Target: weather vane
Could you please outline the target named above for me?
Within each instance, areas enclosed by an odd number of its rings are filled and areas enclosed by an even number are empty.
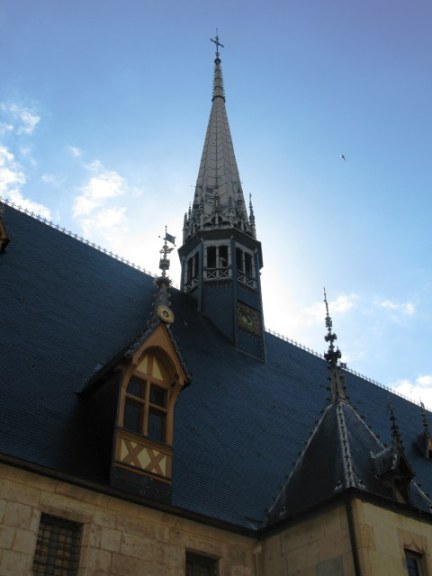
[[[168,270],[170,266],[170,262],[168,256],[174,248],[175,244],[175,237],[167,232],[167,226],[165,226],[165,235],[163,239],[164,240],[164,244],[160,251],[161,256],[160,260],[159,267],[162,271],[162,277],[165,278]],[[168,242],[174,245],[172,247],[168,246]]]

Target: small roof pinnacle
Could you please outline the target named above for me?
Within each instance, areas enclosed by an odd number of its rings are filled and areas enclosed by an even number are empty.
[[[338,361],[341,357],[341,353],[339,349],[335,349],[334,343],[338,336],[332,331],[332,320],[329,313],[329,307],[325,287],[324,289],[324,300],[326,308],[326,313],[325,322],[327,329],[327,333],[324,338],[326,342],[329,342],[329,346],[328,350],[324,355],[325,358],[330,365],[336,366]]]
[[[399,426],[395,415],[392,403],[389,401],[387,408],[389,414],[391,426],[391,431],[392,437],[395,447],[403,451],[403,443],[401,438]]]
[[[325,340],[330,343],[328,350],[324,355],[324,357],[327,362],[330,373],[330,401],[333,402],[340,400],[348,400],[346,392],[346,388],[344,380],[344,376],[341,369],[342,367],[338,362],[341,357],[341,353],[339,349],[335,347],[334,342],[337,338],[336,334],[332,331],[332,320],[329,313],[329,307],[325,288],[324,290],[324,300],[326,308],[326,313],[325,322],[327,329],[327,333],[325,336]]]

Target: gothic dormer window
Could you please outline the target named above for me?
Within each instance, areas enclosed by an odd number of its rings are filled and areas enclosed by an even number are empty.
[[[143,435],[157,442],[167,442],[167,431],[169,388],[169,377],[164,377],[161,362],[155,354],[147,354],[127,384],[124,393],[124,408],[123,427],[131,432]]]
[[[172,448],[174,436],[174,412],[178,395],[188,379],[181,360],[178,355],[168,328],[161,323],[136,349],[125,361],[122,367],[113,464],[111,475],[112,485],[161,500],[169,499],[172,471]]]

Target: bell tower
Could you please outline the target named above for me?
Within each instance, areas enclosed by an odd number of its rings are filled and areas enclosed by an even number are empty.
[[[256,236],[255,220],[251,199],[247,209],[236,160],[225,105],[225,96],[219,48],[223,47],[217,34],[213,41],[216,47],[211,111],[203,149],[193,202],[184,218],[183,243],[179,251],[182,271],[181,289],[195,299],[198,307],[238,349],[261,360],[265,360],[263,315],[260,278],[260,271],[263,265],[261,245]]]

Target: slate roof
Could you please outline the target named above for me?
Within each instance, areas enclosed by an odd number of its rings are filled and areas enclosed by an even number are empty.
[[[90,415],[83,409],[79,392],[99,369],[146,330],[155,289],[152,277],[28,215],[6,206],[4,218],[11,242],[0,258],[0,454],[94,483],[102,490],[108,487],[109,473],[100,440],[93,434]],[[172,505],[177,507],[243,528],[255,528],[265,523],[268,511],[275,502],[327,404],[327,366],[324,360],[282,339],[266,333],[266,364],[238,352],[196,307],[187,295],[172,289],[172,307],[176,316],[173,334],[191,377],[191,384],[181,392],[176,408]],[[422,432],[421,408],[356,375],[348,373],[346,377],[352,408],[343,407],[344,417],[357,427],[357,414],[364,415],[368,425],[384,443],[391,443],[390,427],[386,410],[390,397],[399,425],[406,455],[425,491],[432,492],[432,462],[422,456],[416,442],[418,434]],[[323,419],[319,444],[323,474],[329,458],[340,460],[329,435],[336,414],[328,410]],[[308,488],[298,485],[299,498],[308,501]],[[361,423],[362,433],[373,448],[375,440]]]
[[[337,399],[328,405],[312,434],[270,513],[270,519],[274,521],[293,517],[331,499],[335,495],[349,488],[356,488],[386,499],[394,499],[392,487],[381,479],[392,467],[393,461],[396,465],[399,459],[404,458],[403,447],[398,454],[391,445],[386,448],[348,401]],[[430,512],[432,502],[415,483],[411,481],[408,490],[410,502],[423,511]],[[377,469],[377,461],[383,467],[381,474]]]

